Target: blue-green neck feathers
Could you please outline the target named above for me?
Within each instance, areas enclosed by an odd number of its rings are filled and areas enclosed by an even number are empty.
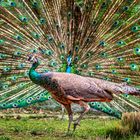
[[[35,70],[39,65],[38,59],[37,61],[33,63],[32,67],[31,67],[29,72],[29,76],[32,82],[39,85],[44,87],[45,86],[47,85],[48,88],[52,87],[51,88],[56,87],[57,86],[53,84],[51,80],[52,74],[50,73],[39,73],[36,71]]]
[[[35,70],[39,65],[38,59],[36,63],[35,61],[32,65],[31,70]]]
[[[29,76],[32,82],[36,84],[40,84],[41,80],[41,75],[37,72],[34,70],[39,66],[39,62],[38,61],[34,63],[33,63],[32,67],[31,67],[29,72]]]
[[[72,63],[71,53],[67,58],[67,62],[66,73],[71,73],[71,61]]]

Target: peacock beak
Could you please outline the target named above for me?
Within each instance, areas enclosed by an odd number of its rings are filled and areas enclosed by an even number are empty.
[[[67,65],[70,66],[71,64],[72,58],[69,56],[67,59]]]
[[[69,61],[67,63],[69,67],[71,64],[71,62]]]
[[[33,55],[29,55],[28,60],[28,61],[33,62],[34,58],[34,56]]]
[[[31,56],[29,56],[27,60],[30,61],[31,60]]]

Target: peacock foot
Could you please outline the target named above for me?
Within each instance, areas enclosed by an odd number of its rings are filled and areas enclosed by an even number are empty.
[[[80,123],[78,122],[74,122],[73,126],[74,125],[73,131],[74,133],[76,129],[78,125],[79,127],[80,125]]]

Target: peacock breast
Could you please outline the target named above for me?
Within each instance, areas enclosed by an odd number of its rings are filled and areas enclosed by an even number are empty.
[[[53,77],[51,73],[50,74],[46,74],[42,75],[42,76],[41,80],[42,78],[41,82],[41,86],[48,90],[48,91],[53,92],[57,91],[58,89],[58,84],[56,80],[53,80]]]

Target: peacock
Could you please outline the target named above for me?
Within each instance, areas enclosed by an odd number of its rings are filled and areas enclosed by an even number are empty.
[[[135,111],[140,111],[140,70],[140,7],[139,0],[0,0],[0,109],[15,108],[25,107],[38,102],[43,102],[52,98],[54,99],[65,107],[68,113],[69,118],[68,133],[73,119],[73,113],[71,109],[71,104],[74,103],[78,104],[84,108],[84,112],[80,116],[74,123],[74,131],[86,112],[91,108],[93,108],[114,117],[121,118],[121,114],[124,112]]]

